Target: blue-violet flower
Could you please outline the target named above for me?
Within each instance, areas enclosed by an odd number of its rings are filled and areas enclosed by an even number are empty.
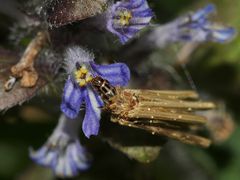
[[[37,151],[30,149],[30,157],[37,163],[44,166],[52,168],[52,169],[57,176],[64,177],[72,177],[78,175],[79,170],[86,170],[90,164],[87,152],[85,148],[81,146],[78,137],[78,132],[80,121],[72,121],[67,119],[65,115],[62,115],[59,120],[58,124],[52,134],[44,145]]]
[[[139,31],[148,25],[150,21],[153,16],[153,13],[151,9],[150,9],[146,0],[123,0],[117,2],[110,7],[107,14],[107,29],[114,34],[118,36],[122,44],[126,43],[130,38],[132,38]]]
[[[210,41],[223,43],[229,40],[234,36],[236,32],[234,28],[230,27],[224,27],[212,22],[208,20],[209,15],[215,11],[215,6],[212,4],[208,4],[207,6],[199,10],[194,13],[190,14],[184,18],[180,18],[178,24],[178,28],[177,39],[185,41],[192,41],[197,42]]]
[[[78,47],[72,47],[67,50],[65,58],[66,70],[68,74],[68,78],[65,84],[61,106],[61,109],[64,114],[71,119],[77,118],[82,104],[85,103],[85,115],[82,126],[83,131],[86,137],[90,137],[92,135],[97,135],[99,130],[100,122],[99,124],[101,112],[100,108],[104,105],[104,104],[99,95],[93,88],[90,83],[92,78],[98,76],[109,81],[111,85],[116,86],[123,86],[127,85],[130,78],[130,73],[129,69],[126,64],[120,63],[116,63],[108,65],[98,65],[94,63],[94,56],[90,53]]]

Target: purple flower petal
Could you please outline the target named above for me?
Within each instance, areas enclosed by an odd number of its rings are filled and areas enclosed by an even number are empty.
[[[53,132],[44,145],[40,149],[36,151],[30,150],[30,155],[31,159],[37,163],[44,166],[49,167],[53,170],[56,176],[63,177],[72,177],[78,175],[79,171],[87,169],[90,165],[87,152],[85,148],[80,144],[78,137],[78,131],[80,123],[80,120],[73,121],[69,120],[64,114],[60,118],[58,123]]]
[[[56,163],[58,155],[55,151],[49,151],[49,148],[45,145],[37,151],[35,152],[34,150],[30,149],[30,158],[34,161],[40,165],[48,167],[54,167],[54,166]]]
[[[68,79],[65,85],[63,95],[61,107],[62,112],[69,118],[73,119],[76,118],[80,110],[81,105],[84,100],[86,107],[85,116],[82,127],[83,131],[88,138],[91,135],[97,135],[99,127],[100,115],[101,111],[100,109],[104,104],[99,94],[92,89],[90,81],[91,77],[99,76],[107,80],[114,86],[122,86],[127,85],[130,79],[130,73],[129,69],[126,65],[122,63],[118,63],[107,65],[98,65],[91,61],[93,60],[86,61],[91,57],[87,53],[87,51],[82,50],[78,53],[74,51],[80,51],[76,46],[70,50],[67,51],[68,55],[67,57],[71,59],[70,63],[74,62],[76,67],[72,67],[67,69],[74,69],[68,74],[71,74]],[[129,33],[125,33],[130,35],[137,30],[133,28],[129,28]],[[85,61],[79,60],[78,62],[77,58],[82,58],[80,57],[85,57]],[[60,172],[63,167],[59,165]],[[68,123],[69,127],[72,125]]]
[[[62,112],[68,117],[71,119],[72,119],[76,118],[80,110],[80,107],[82,103],[83,97],[83,93],[84,89],[82,88],[80,88],[75,84],[74,83],[70,76],[69,77],[66,83],[65,84],[62,100],[61,107]]]
[[[208,18],[209,14],[215,11],[215,6],[212,4],[210,4],[205,7],[190,15],[186,22],[181,22],[181,18],[178,26],[178,30],[177,34],[174,30],[175,37],[173,36],[172,35],[171,40],[176,41],[186,41],[199,42],[210,41],[222,43],[228,41],[232,39],[236,33],[236,31],[234,28],[221,26],[215,23],[210,21]]]
[[[232,38],[236,33],[236,30],[234,28],[228,27],[230,28],[217,29],[213,31],[212,35],[213,41],[220,42],[225,42]]]
[[[195,13],[192,15],[192,21],[199,21],[200,19],[204,19],[208,17],[209,15],[210,14],[215,11],[215,6],[213,4],[209,4],[203,8],[199,10]]]
[[[58,159],[57,162],[53,168],[54,172],[57,176],[64,177],[73,177],[79,174],[79,171],[83,171],[89,168],[89,161],[87,158],[87,154],[85,148],[82,147],[77,139],[68,144],[65,150],[66,151],[61,152],[60,150],[57,150],[58,155]]]
[[[92,135],[97,135],[99,130],[101,114],[101,109],[100,109],[102,104],[99,101],[98,95],[96,95],[92,89],[88,88],[88,89],[85,96],[86,108],[85,116],[83,121],[82,128],[85,135],[85,136],[89,138]]]
[[[86,149],[81,146],[78,140],[73,147],[71,144],[72,148],[71,146],[71,154],[69,156],[74,164],[74,166],[75,166],[79,169],[84,170],[88,169],[90,164],[89,165],[89,160],[86,155],[87,154]]]
[[[130,71],[127,65],[123,63],[117,63],[106,65],[99,65],[92,63],[91,65],[93,69],[97,74],[98,75],[105,79],[107,79],[110,83],[111,85],[116,86],[126,86],[128,83],[130,79]]]
[[[145,4],[146,0],[130,0],[126,1],[123,1],[119,2],[121,5],[122,6],[129,9],[132,8],[132,9],[136,9],[141,7]]]

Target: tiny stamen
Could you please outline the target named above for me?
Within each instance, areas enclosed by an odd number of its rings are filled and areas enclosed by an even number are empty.
[[[132,15],[130,11],[125,10],[120,12],[119,13],[120,18],[119,16],[119,22],[122,26],[126,26],[130,24],[130,21],[132,17]]]
[[[88,72],[90,71],[84,66],[80,66],[74,73],[75,78],[77,83],[78,83],[80,87],[86,86],[88,82],[89,83],[92,79],[92,75]]]

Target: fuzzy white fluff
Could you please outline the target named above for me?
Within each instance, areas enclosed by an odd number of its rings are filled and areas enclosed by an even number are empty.
[[[74,47],[69,47],[66,51],[64,57],[64,65],[65,69],[69,75],[70,74],[76,69],[76,65],[77,61],[80,65],[82,65],[84,64],[88,66],[90,62],[92,62],[94,59],[94,55],[88,51],[82,48],[77,46],[72,46]]]

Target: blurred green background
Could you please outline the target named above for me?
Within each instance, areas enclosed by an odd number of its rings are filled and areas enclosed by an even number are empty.
[[[198,89],[208,93],[211,97],[223,99],[226,106],[227,110],[230,111],[236,123],[235,130],[230,138],[224,143],[217,145],[213,145],[207,149],[203,149],[174,142],[168,143],[162,150],[158,158],[154,161],[148,164],[141,164],[133,160],[128,159],[124,154],[112,148],[106,143],[97,138],[89,140],[82,138],[89,148],[92,153],[94,158],[92,166],[89,171],[83,172],[77,179],[85,180],[96,179],[129,179],[172,180],[176,179],[185,180],[205,180],[209,179],[224,180],[240,180],[240,130],[238,126],[240,119],[240,42],[240,38],[236,37],[234,41],[228,44],[221,44],[207,43],[200,45],[191,57],[188,68]],[[59,97],[39,96],[21,106],[16,107],[0,115],[0,179],[19,179],[23,180],[28,179],[55,179],[50,170],[38,166],[31,162],[28,156],[28,150],[30,146],[37,148],[43,144],[51,133],[55,125],[60,114],[58,107],[60,94]],[[234,27],[240,31],[240,0],[217,0],[213,1],[193,0],[171,0],[167,1],[161,0],[149,0],[151,6],[154,10],[156,14],[155,22],[165,23],[190,10],[194,10],[201,7],[212,1],[217,7],[217,20]],[[14,18],[8,18],[5,14],[0,14],[0,36],[1,46],[9,46],[7,36],[9,32],[9,28],[12,24]],[[0,6],[4,7],[7,0],[0,0]],[[46,108],[46,103],[52,102],[51,108]]]

